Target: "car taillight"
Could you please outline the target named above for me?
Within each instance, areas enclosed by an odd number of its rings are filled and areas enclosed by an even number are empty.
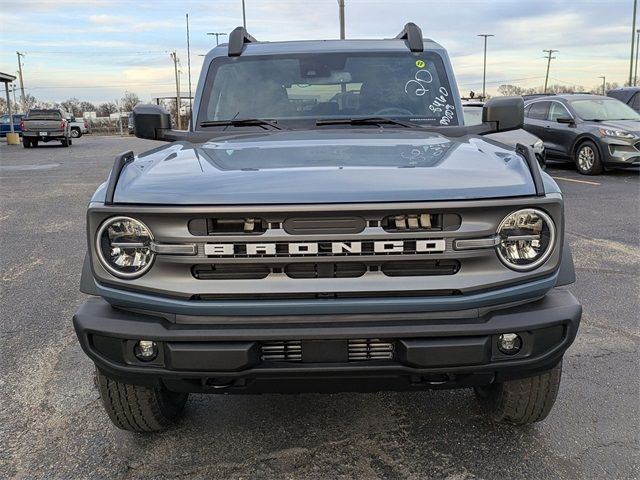
[[[63,119],[60,124],[59,129],[64,130],[65,128],[65,122]]]
[[[26,131],[24,122],[22,119],[20,122],[20,128],[23,132],[25,129]]]
[[[84,121],[84,128],[87,129],[88,129],[88,125],[87,121]]]

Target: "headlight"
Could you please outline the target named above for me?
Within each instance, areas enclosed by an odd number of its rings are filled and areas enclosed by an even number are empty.
[[[533,270],[545,262],[552,252],[555,241],[555,226],[551,218],[545,212],[535,209],[524,209],[512,213],[503,219],[497,230],[500,241],[496,248],[499,257],[506,266],[514,270],[523,271]]]
[[[151,249],[153,238],[151,231],[140,221],[127,217],[114,217],[105,221],[98,230],[96,238],[96,250],[99,258],[104,267],[115,276],[123,278],[133,278],[143,275],[151,266],[154,258],[154,254]]]
[[[627,139],[631,139],[635,137],[632,133],[622,130],[602,128],[598,129],[601,135]]]

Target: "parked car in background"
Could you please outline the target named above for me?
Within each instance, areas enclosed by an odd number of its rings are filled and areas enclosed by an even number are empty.
[[[484,138],[491,138],[504,144],[515,148],[518,143],[532,147],[534,151],[541,168],[546,168],[546,161],[544,144],[541,139],[522,129],[503,132],[498,132],[485,135]],[[469,101],[462,104],[463,108],[464,120],[465,125],[470,126],[482,124],[482,111],[484,103],[480,101]]]
[[[9,114],[0,116],[0,137],[5,137],[7,133],[11,132],[10,124],[11,122]],[[13,129],[15,133],[21,134],[20,123],[25,114],[13,114]]]
[[[72,144],[70,124],[67,119],[69,115],[61,109],[31,109],[22,120],[20,125],[23,135],[23,144],[24,148],[37,147],[39,142],[60,141],[65,148]]]
[[[78,138],[85,134],[90,133],[88,123],[85,119],[79,120],[75,118],[71,117],[68,121],[70,125],[70,134],[72,138]]]
[[[604,96],[587,94],[560,94],[535,97],[525,103],[525,122],[524,129],[544,140],[547,157],[575,162],[578,172],[587,175],[601,174],[605,168],[640,166],[640,115],[628,106],[616,99]]]
[[[134,133],[134,126],[133,113],[129,113],[131,114],[128,114],[128,133],[131,135],[135,134]]]
[[[634,110],[640,114],[640,87],[624,87],[622,88],[615,89],[607,91],[607,96],[617,99],[630,106]]]

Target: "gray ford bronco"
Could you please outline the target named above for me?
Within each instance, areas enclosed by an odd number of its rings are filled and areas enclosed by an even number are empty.
[[[96,383],[107,413],[117,427],[134,431],[156,431],[177,420],[190,393],[324,392],[472,388],[493,419],[524,425],[547,417],[559,388],[563,355],[577,334],[582,306],[564,286],[575,281],[572,257],[564,232],[563,199],[557,184],[540,169],[530,146],[511,148],[492,140],[489,134],[522,127],[524,102],[518,97],[497,97],[484,105],[482,125],[464,126],[460,99],[447,52],[409,23],[395,39],[258,42],[240,27],[231,32],[229,43],[212,49],[205,58],[188,131],[173,130],[168,112],[157,105],[139,105],[133,110],[136,136],[170,142],[148,152],[119,154],[107,180],[93,195],[87,213],[88,250],[81,278],[81,290],[91,296],[73,317],[81,347],[96,365]]]

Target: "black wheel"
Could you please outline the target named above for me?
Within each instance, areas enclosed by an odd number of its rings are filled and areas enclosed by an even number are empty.
[[[31,148],[31,140],[25,137],[23,137],[23,147],[26,148]]]
[[[96,383],[105,409],[112,422],[120,429],[137,432],[147,432],[163,430],[175,422],[179,417],[183,410],[188,397],[187,393],[170,392],[164,388],[152,388],[128,384],[113,380],[105,376],[96,370]]]
[[[61,141],[62,146],[65,147],[69,147],[70,143],[70,139],[68,137],[64,137]]]
[[[72,138],[78,138],[82,136],[82,134],[79,128],[72,128],[70,134]]]
[[[69,145],[73,145],[73,141],[70,137],[68,140]]]
[[[555,402],[561,379],[562,361],[555,368],[536,376],[493,384],[486,387],[476,387],[475,391],[479,400],[494,420],[499,422],[524,425],[544,420],[549,413]]]
[[[34,139],[30,140],[30,146],[31,148],[35,148],[38,147],[39,143],[37,139]]]
[[[575,153],[575,161],[578,172],[584,175],[597,175],[602,173],[603,167],[598,148],[592,141],[587,140],[580,143],[577,147]]]

